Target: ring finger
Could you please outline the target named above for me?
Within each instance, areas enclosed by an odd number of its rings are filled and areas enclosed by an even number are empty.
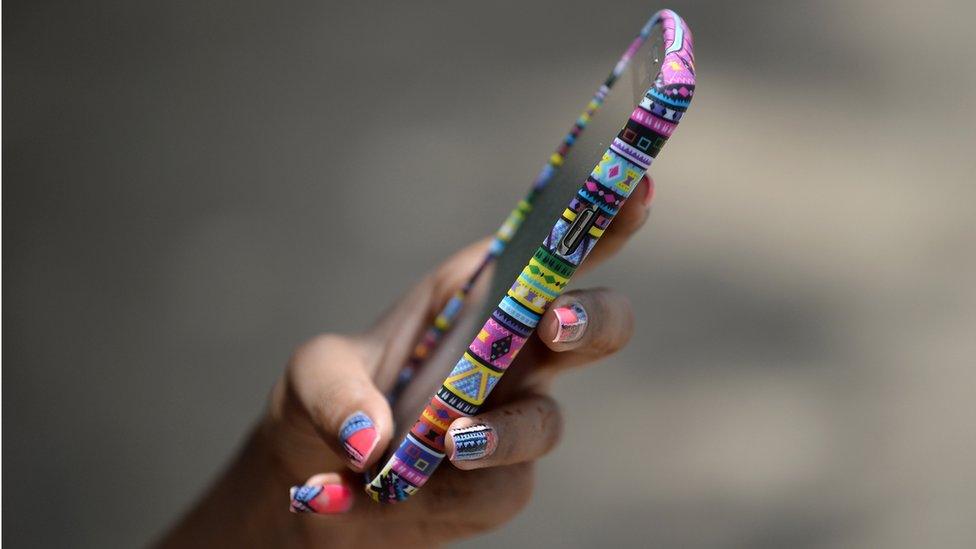
[[[557,403],[548,395],[530,394],[479,415],[457,419],[450,426],[446,440],[446,448],[450,460],[457,468],[467,470],[514,464],[538,459],[550,451],[558,442],[562,429],[562,417]]]

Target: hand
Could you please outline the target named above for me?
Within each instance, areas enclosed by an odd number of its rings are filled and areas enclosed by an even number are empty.
[[[350,336],[326,334],[299,346],[273,390],[268,411],[239,460],[247,462],[247,454],[261,455],[260,466],[236,465],[213,492],[217,493],[225,483],[253,482],[252,478],[233,478],[264,474],[266,489],[232,497],[261,498],[261,514],[275,513],[257,522],[269,526],[260,532],[252,522],[248,541],[259,544],[259,538],[279,546],[289,543],[335,547],[388,543],[403,547],[435,545],[488,530],[508,521],[523,508],[531,496],[534,461],[549,452],[559,441],[562,421],[558,405],[549,394],[550,383],[558,374],[596,361],[621,349],[631,337],[633,320],[628,300],[610,289],[573,290],[559,297],[543,316],[536,331],[477,417],[456,419],[450,426],[446,443],[450,464],[445,462],[416,496],[399,505],[376,504],[363,492],[363,471],[376,464],[393,440],[393,416],[384,395],[392,387],[397,374],[426,325],[475,268],[487,250],[488,239],[460,251],[428,275],[365,333]],[[647,219],[654,184],[645,177],[579,271],[590,269],[616,252]],[[195,514],[205,514],[206,499],[170,537],[173,542],[182,530],[193,531]],[[292,510],[338,516],[288,515],[285,497],[292,485],[305,485],[291,488]]]

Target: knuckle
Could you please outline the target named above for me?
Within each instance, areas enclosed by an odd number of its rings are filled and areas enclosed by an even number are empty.
[[[602,356],[611,355],[619,351],[629,342],[633,335],[634,326],[632,306],[627,298],[609,290],[601,290],[597,296],[595,309],[598,316],[595,330],[589,334],[588,348],[595,353]]]
[[[617,334],[618,350],[624,347],[632,338],[634,331],[634,312],[630,300],[620,295],[618,311],[619,319],[618,324],[619,328]]]
[[[613,224],[618,226],[622,234],[629,235],[639,230],[645,223],[649,215],[649,210],[645,208],[635,208],[625,208],[619,216],[614,220]]]
[[[471,534],[492,529],[514,518],[531,500],[534,479],[533,466],[529,464],[514,465],[481,469],[454,475],[450,482],[439,481],[436,490],[428,490],[433,487],[428,484],[418,497],[425,500],[425,512],[441,516],[451,516],[450,527],[447,531],[438,526],[438,536],[450,538],[465,537]],[[442,526],[443,520],[436,523]]]
[[[289,361],[290,367],[298,369],[307,368],[313,366],[318,363],[327,358],[338,350],[349,345],[349,339],[341,335],[329,333],[324,333],[312,338],[298,346],[293,352]]]
[[[471,483],[475,487],[474,496],[491,502],[490,509],[486,509],[480,518],[483,522],[483,526],[496,525],[509,521],[513,518],[530,502],[534,487],[534,465],[530,462],[490,468],[470,472],[464,475],[477,478]]]
[[[543,435],[540,439],[543,441],[541,450],[543,455],[548,453],[557,446],[562,437],[564,426],[563,416],[559,405],[557,401],[548,395],[540,396],[540,400],[537,411],[540,415],[540,428]]]

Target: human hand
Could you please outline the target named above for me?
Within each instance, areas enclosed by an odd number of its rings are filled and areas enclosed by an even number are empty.
[[[528,502],[532,489],[533,463],[558,443],[562,421],[558,406],[549,394],[549,384],[558,374],[596,361],[619,350],[631,338],[633,317],[627,299],[610,289],[574,290],[559,297],[544,315],[536,334],[521,351],[518,365],[506,375],[484,409],[474,417],[457,419],[451,424],[445,443],[453,468],[443,466],[407,505],[376,505],[361,491],[362,476],[339,472],[345,469],[360,473],[376,463],[393,440],[393,419],[385,397],[423,328],[472,272],[487,250],[487,239],[460,251],[427,276],[366,333],[350,336],[327,334],[313,339],[296,350],[273,392],[264,431],[271,441],[284,476],[298,480],[308,478],[302,486],[292,488],[292,510],[326,514],[345,513],[339,530],[327,519],[301,517],[309,539],[324,537],[334,545],[339,537],[352,545],[386,541],[427,546],[487,530],[509,520]],[[591,268],[617,251],[646,220],[654,185],[646,178],[632,200],[628,201],[581,269]]]
[[[451,423],[445,443],[451,467],[443,464],[419,493],[400,505],[377,505],[364,493],[362,472],[377,463],[393,438],[393,416],[384,395],[392,388],[399,371],[427,324],[474,270],[487,250],[488,239],[463,249],[431,272],[364,333],[353,335],[323,334],[297,348],[271,394],[268,410],[236,459],[191,511],[161,541],[159,547],[266,546],[302,546],[357,547],[375,544],[429,547],[491,529],[512,518],[531,499],[534,462],[558,444],[562,422],[558,405],[548,393],[552,380],[563,372],[598,361],[625,346],[632,332],[632,312],[626,299],[612,290],[594,289],[566,292],[552,303],[516,360],[477,416],[460,418]],[[583,273],[616,253],[647,219],[654,184],[645,177],[579,270]],[[287,513],[284,498],[291,486],[291,511],[310,511],[302,516]]]

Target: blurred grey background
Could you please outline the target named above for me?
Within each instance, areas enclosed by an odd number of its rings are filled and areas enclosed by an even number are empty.
[[[972,2],[573,2],[522,3],[130,2],[4,2],[3,55],[4,296],[3,471],[4,540],[14,546],[128,547],[146,544],[170,524],[224,463],[256,417],[291,348],[318,331],[360,329],[445,254],[495,229],[641,23],[656,9],[670,6],[686,17],[695,33],[700,87],[693,108],[653,171],[659,187],[651,222],[622,256],[578,283],[623,288],[637,308],[638,332],[631,346],[611,361],[564,378],[556,388],[567,417],[565,441],[543,464],[536,498],[516,521],[462,547],[972,547],[976,542],[976,154],[976,43],[970,28],[976,8]],[[397,276],[365,267],[379,255],[397,266]]]

